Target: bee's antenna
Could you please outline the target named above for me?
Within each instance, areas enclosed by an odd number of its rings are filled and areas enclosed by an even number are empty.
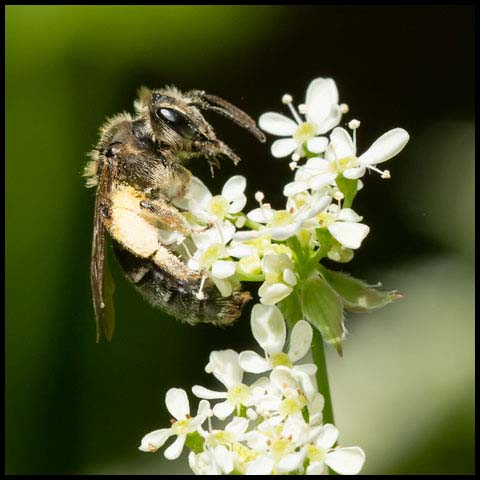
[[[213,111],[233,121],[248,131],[258,139],[262,143],[266,141],[266,138],[262,131],[259,130],[254,120],[243,111],[225,100],[215,95],[208,94],[203,91],[194,91],[193,94],[201,101],[193,104],[200,106],[200,108]]]

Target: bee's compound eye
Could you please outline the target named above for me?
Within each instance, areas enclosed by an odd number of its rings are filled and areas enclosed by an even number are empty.
[[[165,121],[169,126],[182,136],[189,139],[193,138],[196,132],[196,128],[189,121],[185,115],[178,111],[173,109],[167,108],[160,108],[155,111],[155,115],[159,121],[160,120]]]

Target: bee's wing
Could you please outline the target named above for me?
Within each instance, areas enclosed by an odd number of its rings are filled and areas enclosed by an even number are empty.
[[[104,223],[105,213],[108,209],[109,200],[108,195],[111,189],[113,177],[113,168],[105,159],[101,172],[97,189],[95,205],[93,237],[90,274],[97,331],[96,338],[98,343],[103,335],[107,340],[111,340],[113,334],[115,323],[113,297],[114,286],[112,277],[105,256],[105,227]]]

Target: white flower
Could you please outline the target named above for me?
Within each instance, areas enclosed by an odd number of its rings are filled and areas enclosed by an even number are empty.
[[[350,249],[358,249],[364,239],[368,234],[370,229],[367,225],[360,223],[363,218],[357,214],[351,208],[340,209],[337,204],[332,204],[327,211],[321,212],[318,216],[320,227],[326,227],[333,237],[343,246]]]
[[[219,445],[213,448],[205,447],[204,451],[196,454],[192,451],[189,454],[188,459],[189,465],[193,472],[198,475],[215,475],[230,474],[233,470],[233,455],[224,445]]]
[[[309,189],[316,191],[323,189],[326,185],[334,185],[338,173],[335,167],[331,162],[319,157],[313,157],[308,159],[306,163],[298,168],[297,169],[295,175],[295,180],[285,185],[283,192],[285,196],[289,197],[298,193],[303,192]]]
[[[381,174],[383,178],[390,178],[388,171],[382,171],[374,166],[389,159],[400,153],[409,140],[409,135],[403,128],[395,128],[385,133],[374,142],[367,151],[358,157],[356,155],[356,145],[346,130],[342,128],[335,128],[330,135],[330,143],[325,155],[325,159],[328,163],[327,169],[331,172],[342,173],[345,178],[356,179],[362,177],[367,169],[375,171]]]
[[[301,359],[307,354],[310,349],[313,335],[313,331],[309,323],[303,320],[298,321],[294,326],[291,332],[288,352],[284,354],[283,350],[286,340],[286,323],[279,309],[275,306],[270,306],[258,304],[253,307],[251,314],[251,328],[254,337],[264,351],[266,357],[262,357],[255,352],[251,351],[240,352],[239,361],[240,366],[247,372],[256,373],[262,373],[281,365],[291,368],[295,368],[294,363]],[[312,363],[310,373],[315,374],[316,368]]]
[[[213,351],[210,355],[210,360],[205,369],[206,373],[212,373],[228,390],[224,392],[214,391],[198,385],[192,386],[192,391],[197,397],[207,399],[225,399],[224,401],[216,404],[213,408],[213,413],[221,420],[226,418],[242,405],[249,405],[251,397],[252,387],[243,383],[243,371],[238,362],[238,353],[232,350],[225,350],[221,351]]]
[[[355,475],[359,473],[365,461],[365,454],[361,448],[357,447],[339,447],[332,449],[338,437],[338,430],[331,424],[324,425],[315,442],[308,446],[306,456],[311,461],[306,471],[306,475],[314,475],[323,474],[326,465],[336,472],[343,475]]]
[[[297,210],[291,213],[289,210],[275,210],[264,208],[256,209],[248,214],[260,221],[262,216],[268,222],[265,229],[237,232],[233,235],[236,240],[243,241],[269,235],[273,240],[286,240],[295,235],[303,228],[314,228],[318,226],[316,222],[315,217],[329,205],[332,198],[328,195],[317,194],[311,196],[308,201]]]
[[[288,138],[277,140],[272,144],[271,151],[273,156],[279,158],[287,156],[294,152],[301,157],[305,155],[304,149],[305,145],[310,152],[319,153],[325,151],[329,141],[324,137],[320,136],[340,123],[341,113],[338,103],[338,92],[335,82],[328,78],[317,78],[311,82],[307,90],[305,103],[300,110],[304,113],[307,121],[303,121],[291,104],[291,97],[284,100],[290,109],[295,121],[279,113],[269,112],[262,115],[259,119],[259,127],[271,134]]]
[[[175,420],[170,427],[151,432],[143,437],[139,449],[146,452],[154,452],[164,445],[164,444],[170,436],[177,436],[176,440],[165,450],[164,454],[167,459],[172,460],[179,457],[183,449],[187,434],[197,431],[202,424],[211,413],[209,402],[204,400],[200,401],[196,417],[190,417],[190,408],[188,398],[184,389],[173,388],[167,391],[165,402],[168,410]]]
[[[226,245],[232,238],[235,228],[231,222],[227,221],[218,222],[212,227],[204,231],[192,234],[192,238],[197,248],[195,252],[188,262],[189,268],[196,271],[206,271],[219,289],[221,293],[225,297],[231,295],[232,291],[232,284],[227,279],[233,276],[236,270],[236,263],[230,257],[239,257],[251,255],[254,251],[246,245],[232,245],[227,247]]]
[[[200,220],[206,223],[220,221],[224,220],[227,215],[239,213],[245,205],[247,200],[244,191],[246,187],[246,180],[244,176],[237,175],[230,178],[225,184],[220,195],[213,196],[209,190],[200,179],[196,177],[192,177],[187,195],[188,201],[188,209]]]
[[[273,473],[278,474],[295,472],[303,467],[303,462],[306,455],[306,449],[302,447],[304,442],[311,436],[310,431],[310,427],[299,417],[294,418],[290,417],[284,422],[279,424],[278,419],[270,419],[266,420],[257,426],[256,430],[246,433],[248,446],[260,454],[256,458],[247,468],[247,474],[257,474],[264,475]]]
[[[265,255],[262,260],[262,269],[265,275],[265,281],[260,287],[258,291],[261,303],[268,305],[273,305],[277,303],[288,296],[292,291],[297,282],[297,278],[294,272],[295,268],[290,258],[285,254],[277,255]]]

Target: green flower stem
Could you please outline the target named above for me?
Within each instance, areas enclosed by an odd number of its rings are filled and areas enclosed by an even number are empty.
[[[312,353],[314,363],[317,367],[317,371],[316,375],[319,392],[323,395],[325,402],[323,413],[323,424],[329,423],[334,424],[334,420],[333,409],[330,390],[329,386],[327,368],[324,347],[322,336],[320,332],[315,328],[313,328]]]

